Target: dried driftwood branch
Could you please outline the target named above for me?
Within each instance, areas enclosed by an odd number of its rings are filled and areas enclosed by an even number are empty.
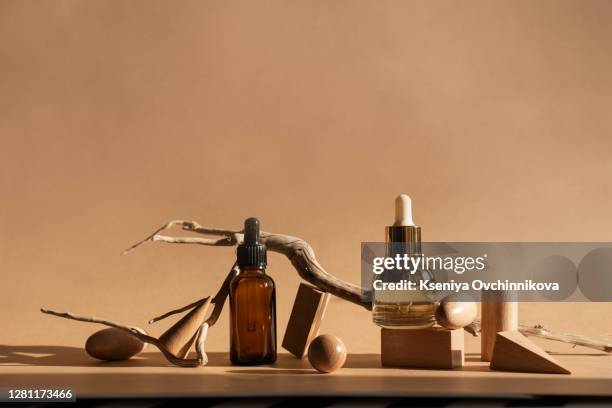
[[[203,366],[208,363],[208,359],[205,349],[205,344],[207,337],[209,327],[213,326],[217,321],[220,315],[229,292],[229,284],[233,277],[237,275],[239,271],[237,265],[234,264],[216,295],[211,301],[214,305],[213,311],[207,319],[198,330],[195,345],[197,355],[197,359],[184,359],[178,358],[171,354],[157,338],[148,335],[135,327],[125,325],[108,320],[95,317],[81,316],[66,312],[58,312],[43,308],[40,309],[43,313],[73,320],[85,322],[102,324],[107,326],[114,327],[126,331],[146,343],[151,344],[158,348],[169,363],[182,367],[192,367]],[[204,298],[188,305],[172,311],[163,314],[150,320],[150,324],[163,319],[174,314],[183,312],[191,309],[209,300],[209,298]]]
[[[235,263],[230,271],[227,275],[222,285],[211,302],[215,305],[213,311],[205,323],[210,327],[214,325],[218,319],[223,308],[226,299],[229,293],[229,285],[234,276],[235,276],[240,272],[236,263]],[[149,324],[151,324],[164,319],[175,314],[184,312],[193,308],[201,304],[203,300],[198,300],[198,301],[174,310],[169,311],[159,316],[149,320]]]
[[[131,334],[144,342],[152,345],[158,348],[169,362],[175,365],[183,367],[195,367],[201,365],[201,361],[208,361],[205,352],[203,356],[196,359],[181,359],[176,357],[169,352],[158,339],[140,331],[137,328],[125,325],[101,318],[81,316],[66,312],[58,312],[42,308],[41,307],[41,312],[47,314],[78,321],[101,324],[123,330]]]
[[[360,287],[341,280],[327,272],[319,263],[311,246],[305,240],[287,235],[261,232],[260,237],[262,242],[267,246],[268,250],[283,254],[287,257],[303,279],[324,291],[361,306],[367,309],[371,309],[371,303],[362,299]],[[243,231],[204,227],[193,221],[173,220],[159,228],[152,234],[128,248],[121,254],[126,254],[147,241],[174,243],[185,243],[212,246],[234,246],[243,240]],[[172,237],[158,234],[161,232],[172,227],[180,227],[184,230],[200,234],[215,236],[220,238],[196,237]]]
[[[552,332],[539,325],[533,326],[519,325],[519,331],[525,335],[543,338],[549,340],[572,344],[595,349],[608,353],[612,353],[612,344],[601,340],[593,339],[585,336],[566,333],[558,333]]]
[[[169,311],[159,316],[153,318],[148,321],[149,324],[152,324],[156,322],[164,319],[170,316],[190,310],[202,304],[202,299],[200,299],[200,300],[174,310]]]
[[[327,272],[319,263],[311,246],[305,241],[299,238],[287,235],[261,232],[261,240],[269,250],[285,255],[297,271],[300,277],[324,291],[370,310],[372,304],[363,299],[360,287],[339,279]],[[233,246],[243,241],[243,231],[205,227],[193,221],[179,220],[173,220],[162,226],[146,238],[136,243],[121,253],[126,254],[146,242],[184,243],[211,246]],[[523,334],[591,348],[607,352],[612,352],[612,344],[598,340],[579,335],[551,332],[538,325],[534,326],[520,325],[519,329]],[[175,237],[159,234],[163,231],[175,227],[179,227],[186,231],[212,236],[218,238],[202,237]],[[476,337],[480,331],[480,323],[477,319],[465,329]]]
[[[575,346],[581,346],[598,350],[608,353],[612,353],[612,343],[601,340],[591,338],[581,335],[552,332],[540,325],[528,326],[530,325],[519,324],[519,331],[526,336],[540,337],[548,340],[561,342],[571,344]],[[475,320],[472,325],[473,329],[478,333],[480,330],[480,320]]]

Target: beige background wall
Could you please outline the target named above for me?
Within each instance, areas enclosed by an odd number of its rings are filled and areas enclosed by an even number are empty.
[[[151,316],[215,292],[233,259],[233,249],[151,244],[123,258],[120,251],[171,218],[193,219],[210,226],[239,228],[245,216],[258,215],[265,229],[304,237],[314,246],[323,265],[343,279],[359,282],[359,242],[382,239],[384,226],[392,221],[394,196],[402,191],[413,195],[417,220],[428,240],[612,241],[612,138],[612,53],[612,1],[46,1],[0,0],[0,268],[2,276],[1,344],[81,344],[94,327],[43,316],[36,310],[42,305],[144,325]],[[610,305],[577,305],[523,304],[521,321],[545,323],[555,329],[601,335],[611,335]],[[334,300],[322,330],[342,336],[351,351],[376,351],[379,338],[367,312]],[[272,254],[268,271],[277,281],[279,334],[283,333],[299,278],[284,258]],[[210,350],[227,349],[227,316],[211,331]],[[165,324],[150,329],[159,334]]]

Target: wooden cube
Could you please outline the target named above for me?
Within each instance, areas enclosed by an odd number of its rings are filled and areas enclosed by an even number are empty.
[[[413,368],[450,369],[463,366],[464,362],[464,329],[451,330],[435,327],[433,328],[409,330],[403,329],[381,329],[381,361],[383,366]]]
[[[331,295],[321,291],[310,285],[301,283],[298,289],[293,307],[283,340],[282,347],[293,354],[296,357],[301,359],[306,353],[310,342],[318,335],[320,324],[323,318],[329,299]]]

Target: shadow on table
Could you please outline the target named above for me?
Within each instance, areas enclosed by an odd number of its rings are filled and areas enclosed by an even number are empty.
[[[315,375],[319,374],[316,370],[312,369],[286,369],[273,368],[269,369],[244,369],[228,370],[227,373],[237,374],[260,375],[262,374],[267,375],[280,375],[284,376],[291,375],[302,375],[306,374]]]
[[[67,346],[45,345],[0,345],[0,366],[58,366],[67,367],[161,367],[172,366],[164,358],[160,352],[144,352],[128,360],[106,362],[98,360],[89,356],[83,348]],[[227,353],[215,352],[207,353],[209,360],[208,365],[218,367],[230,366]]]
[[[168,367],[172,365],[167,362],[161,353],[151,348],[135,357],[127,360],[108,362],[96,360],[88,355],[84,349],[78,347],[47,345],[0,345],[0,366],[46,366],[69,367]],[[240,374],[282,374],[286,375],[299,374],[315,374],[306,357],[300,360],[286,353],[280,353],[275,364],[258,369],[234,367],[230,364],[228,352],[207,352],[209,360],[208,367],[233,367],[228,372]],[[364,354],[348,354],[344,368],[353,369],[372,369],[381,368],[380,355],[375,353],[368,353]],[[470,364],[455,370],[464,371],[489,371],[487,362],[480,364]],[[467,353],[465,362],[480,363],[480,355],[476,353]]]
[[[468,362],[482,362],[480,353],[465,353],[465,361]]]
[[[346,368],[381,368],[381,359],[380,354],[374,353],[365,353],[363,354],[348,354],[346,362],[344,366]]]
[[[345,363],[344,368],[382,368],[379,354],[348,354],[346,363]],[[477,371],[484,372],[489,371],[488,363],[483,363],[481,362],[479,353],[467,353],[464,361],[473,363],[477,362],[482,364],[473,365],[472,364],[453,369],[456,371]],[[417,370],[421,370],[416,368],[407,368],[405,369]],[[401,369],[403,368],[391,367],[389,369]],[[425,368],[422,370],[429,370]]]

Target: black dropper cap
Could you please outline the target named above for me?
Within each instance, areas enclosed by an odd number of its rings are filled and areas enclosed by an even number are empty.
[[[244,268],[255,268],[264,269],[267,264],[267,247],[259,242],[259,219],[251,217],[244,221],[244,242],[237,247],[237,262],[239,267]]]

